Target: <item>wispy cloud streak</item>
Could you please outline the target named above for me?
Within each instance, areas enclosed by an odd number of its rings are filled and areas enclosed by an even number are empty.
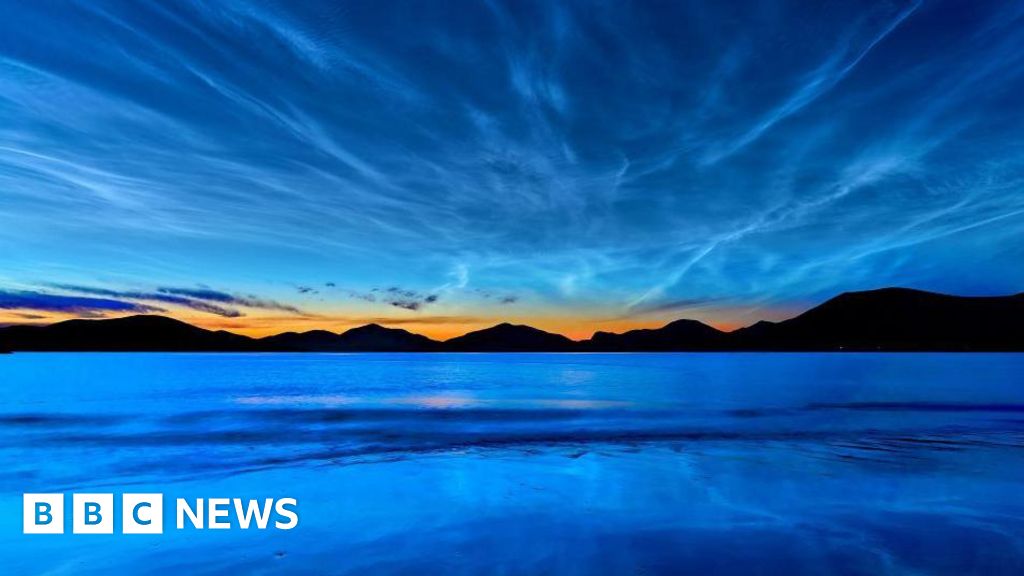
[[[901,11],[861,48],[850,47],[850,39],[843,40],[843,45],[833,53],[818,67],[809,74],[796,91],[778,106],[771,110],[744,133],[734,140],[717,149],[712,150],[702,158],[702,163],[706,165],[713,164],[732,155],[751,144],[778,123],[794,115],[834,88],[855,69],[860,62],[881,42],[908,18],[920,6],[920,2],[916,2]]]
[[[458,4],[403,2],[393,5],[233,0],[223,3],[15,3],[0,24],[0,286],[216,316],[219,323],[304,315],[416,318],[534,314],[610,318],[620,313],[660,319],[679,314],[742,314],[759,307],[797,308],[823,294],[894,283],[949,292],[994,293],[1022,290],[1022,220],[1024,55],[1021,7],[1001,2],[902,1],[883,5],[782,3],[738,12],[726,4],[508,1]],[[731,306],[687,306],[710,294],[725,298]]]
[[[143,313],[162,312],[161,308],[121,300],[54,294],[44,292],[23,290],[0,290],[0,309],[9,310],[30,310],[46,312],[74,313],[84,316],[108,312],[123,313]]]

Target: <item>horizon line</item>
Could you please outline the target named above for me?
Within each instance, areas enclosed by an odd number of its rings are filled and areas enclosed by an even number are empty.
[[[913,288],[891,286],[873,289],[842,292],[785,319],[774,321],[761,319],[746,325],[729,330],[724,330],[704,321],[683,317],[670,320],[655,328],[638,328],[626,330],[622,332],[611,332],[604,330],[595,330],[588,338],[575,339],[561,333],[540,329],[528,324],[523,324],[507,321],[499,321],[486,327],[443,339],[436,339],[430,336],[398,327],[389,326],[387,322],[374,321],[354,326],[343,331],[336,332],[325,328],[315,328],[301,331],[291,330],[255,337],[220,328],[216,329],[209,329],[171,315],[146,313],[98,318],[71,318],[48,323],[35,323],[29,322],[0,324],[0,329],[20,326],[42,328],[75,321],[94,322],[114,321],[135,318],[157,318],[171,320],[196,328],[213,332],[222,332],[256,341],[260,341],[288,334],[307,334],[313,332],[326,332],[339,336],[358,329],[373,326],[389,330],[396,330],[423,337],[435,343],[445,343],[461,337],[505,325],[528,328],[549,334],[560,336],[574,343],[580,343],[590,341],[599,333],[622,335],[639,330],[658,330],[677,322],[686,321],[698,323],[722,334],[731,334],[763,323],[776,324],[797,318],[809,311],[841,297],[853,294],[865,294],[881,292],[901,292],[925,294],[953,298],[980,299],[992,299],[1011,298],[1024,296],[1024,291],[1000,295],[973,296],[938,292]]]

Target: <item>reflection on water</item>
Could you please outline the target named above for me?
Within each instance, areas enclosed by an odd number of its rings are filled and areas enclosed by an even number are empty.
[[[1018,574],[1024,570],[1024,355],[883,355],[725,354],[637,355],[567,354],[381,355],[17,354],[0,358],[0,548],[12,573],[202,572],[595,574],[718,573],[879,573]],[[301,525],[289,533],[171,531],[155,539],[120,536],[21,536],[20,493],[77,490],[161,492],[176,496],[298,497]]]

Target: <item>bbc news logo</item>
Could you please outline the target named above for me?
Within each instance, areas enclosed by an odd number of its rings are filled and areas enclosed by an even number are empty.
[[[194,529],[269,529],[290,530],[298,525],[297,501],[293,498],[246,500],[238,498],[200,498],[194,499],[176,498],[175,503],[175,528],[182,531],[187,525]],[[162,534],[164,530],[164,495],[157,493],[125,493],[121,495],[120,518],[120,534]],[[114,534],[115,525],[114,494],[108,493],[72,493],[71,526],[73,534]],[[65,533],[64,493],[25,493],[23,497],[23,534],[61,534]]]

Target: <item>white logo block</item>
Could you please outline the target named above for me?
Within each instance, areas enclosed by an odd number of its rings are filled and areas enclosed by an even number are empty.
[[[114,517],[113,494],[77,494],[73,495],[73,534],[112,534],[114,527],[113,515]]]
[[[122,534],[163,534],[163,495],[158,493],[136,494],[124,493],[122,497]]]
[[[63,494],[35,494],[25,493],[23,497],[23,534],[62,534],[64,530],[63,501]]]

